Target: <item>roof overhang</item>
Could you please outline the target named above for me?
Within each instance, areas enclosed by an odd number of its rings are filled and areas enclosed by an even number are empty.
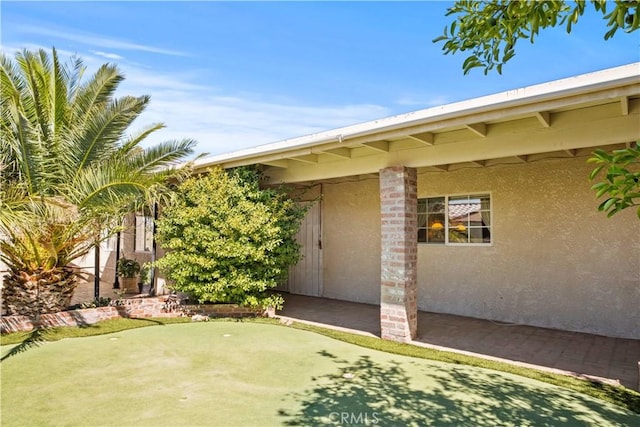
[[[470,162],[482,166],[492,159],[510,157],[526,161],[527,156],[559,150],[573,156],[581,148],[623,143],[640,139],[640,62],[623,66],[450,104],[417,111],[201,159],[196,162],[196,170],[203,170],[211,166],[232,167],[255,164],[261,164],[272,170],[272,180],[291,182],[377,172],[380,168],[400,164],[415,167],[433,167],[446,168],[453,163]]]

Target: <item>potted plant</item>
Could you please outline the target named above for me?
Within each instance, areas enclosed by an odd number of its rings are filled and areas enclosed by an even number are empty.
[[[141,269],[140,263],[134,259],[128,259],[124,257],[119,259],[117,264],[118,274],[122,279],[122,285],[126,293],[137,293],[138,289],[137,282],[137,276]]]
[[[143,293],[144,287],[146,285],[150,285],[150,274],[151,266],[149,263],[145,263],[141,266],[139,279],[138,283],[139,293]]]

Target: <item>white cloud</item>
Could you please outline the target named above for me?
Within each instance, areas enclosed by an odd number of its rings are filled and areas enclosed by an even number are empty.
[[[22,25],[16,30],[24,33],[50,37],[76,42],[96,47],[111,49],[118,49],[132,51],[141,51],[161,54],[173,56],[189,56],[187,53],[163,48],[124,41],[84,32],[75,32],[70,29],[61,30],[49,28],[27,25]]]
[[[389,115],[390,111],[385,108],[374,105],[315,106],[296,103],[283,103],[258,100],[245,97],[214,96],[208,95],[196,97],[191,93],[155,92],[148,110],[140,118],[140,124],[162,121],[168,126],[147,139],[148,144],[168,139],[193,138],[199,141],[196,151],[218,154],[344,126]]]
[[[120,87],[128,93],[146,93],[155,98],[155,90],[168,92],[175,91],[181,94],[181,91],[193,91],[195,92],[213,90],[213,86],[208,86],[195,83],[196,77],[192,72],[176,72],[172,74],[165,74],[155,71],[147,70],[131,65],[120,63],[119,67],[125,74],[125,79]]]
[[[138,95],[151,94],[151,101],[147,109],[133,125],[132,131],[153,123],[162,122],[168,127],[154,133],[144,141],[147,146],[162,141],[172,139],[192,138],[198,140],[197,151],[212,154],[218,154],[349,125],[390,115],[393,111],[382,106],[366,104],[328,105],[310,105],[283,96],[271,97],[256,93],[231,92],[218,87],[199,83],[199,74],[192,71],[174,72],[170,73],[126,63],[119,63],[126,77],[119,90],[120,94]]]
[[[90,52],[94,54],[108,59],[117,60],[123,60],[124,58],[123,56],[113,53],[104,52],[100,51],[90,50]]]

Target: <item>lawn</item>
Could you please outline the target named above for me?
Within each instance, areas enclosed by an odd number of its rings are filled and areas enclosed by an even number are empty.
[[[72,425],[77,426],[187,426],[348,425],[416,426],[569,425],[640,425],[640,416],[618,406],[564,388],[506,373],[474,367],[408,357],[365,348],[306,331],[269,324],[245,322],[211,322],[167,325],[128,330],[102,335],[41,343],[4,360],[1,365],[2,426]],[[2,354],[6,354],[12,346],[4,346]]]

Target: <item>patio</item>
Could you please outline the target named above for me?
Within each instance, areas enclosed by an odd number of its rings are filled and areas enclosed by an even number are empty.
[[[413,344],[488,358],[607,382],[620,384],[638,391],[639,385],[640,340],[624,339],[520,325],[508,324],[453,315],[424,312],[418,312],[418,336]],[[379,307],[374,305],[289,294],[285,294],[285,309],[277,313],[279,317],[375,336],[380,336]]]

